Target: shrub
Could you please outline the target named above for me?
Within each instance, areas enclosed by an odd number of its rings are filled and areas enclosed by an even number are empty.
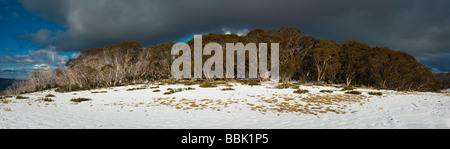
[[[38,101],[51,102],[55,101],[49,98],[43,98],[41,97],[36,100]]]
[[[320,90],[320,92],[325,93],[332,93],[334,91],[330,90]]]
[[[357,95],[362,93],[358,91],[357,91],[348,91],[344,93],[349,94],[354,94]]]
[[[3,99],[2,100],[1,98],[0,103],[6,104],[10,102],[11,102],[11,100]]]
[[[137,87],[139,88],[134,88],[128,89],[125,91],[130,91],[139,90],[146,89],[146,87]]]
[[[91,93],[93,94],[98,93],[107,93],[107,91],[92,91]]]
[[[295,91],[292,93],[302,94],[307,93],[310,91],[306,90],[299,89]]]
[[[341,91],[342,91],[352,90],[357,89],[351,86],[346,86],[342,88]]]
[[[288,88],[297,89],[300,87],[298,85],[290,84],[280,84],[274,87],[277,89],[285,89]]]
[[[256,85],[260,85],[260,82],[256,80],[247,80],[241,79],[243,80],[235,80],[236,82],[241,84],[244,85],[248,85],[252,86]]]
[[[220,89],[223,91],[236,90],[234,88],[229,87],[227,88]]]
[[[186,86],[192,85],[201,84],[201,82],[191,81],[186,81],[181,83],[184,84]]]
[[[56,96],[52,94],[48,94],[44,97],[54,97]]]
[[[382,94],[382,92],[371,92],[367,93],[370,95],[374,95],[381,96]]]
[[[66,92],[77,91],[90,90],[90,88],[88,87],[81,87],[74,85],[70,87],[68,86],[58,86],[55,90],[55,92],[65,93]]]
[[[169,90],[171,91],[165,92],[164,91],[163,95],[167,95],[175,93],[173,90]]]
[[[189,87],[187,88],[178,88],[174,89],[170,88],[166,89],[169,91],[167,92],[165,92],[164,95],[174,94],[173,93],[184,91],[187,90],[195,90],[195,88]]]
[[[247,83],[247,85],[252,86],[261,85],[259,81],[251,81]]]
[[[85,101],[89,101],[92,99],[86,98],[74,98],[69,101],[76,102],[81,102]]]
[[[201,86],[198,87],[206,88],[217,87],[217,85],[213,83],[206,82],[199,85]]]
[[[184,90],[195,90],[195,88],[189,87],[188,88],[184,88]]]
[[[29,97],[20,96],[20,95],[15,98],[17,99],[29,99]]]

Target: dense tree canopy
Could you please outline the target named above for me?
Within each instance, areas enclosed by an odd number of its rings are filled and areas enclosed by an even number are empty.
[[[350,85],[358,85],[407,90],[436,91],[442,86],[435,76],[425,65],[418,63],[416,59],[407,53],[392,50],[385,47],[372,47],[367,44],[356,41],[351,41],[340,43],[330,40],[318,39],[309,35],[305,35],[297,28],[283,27],[277,30],[270,30],[256,29],[251,31],[245,36],[218,34],[203,35],[203,46],[208,43],[213,42],[219,43],[225,51],[226,43],[236,43],[240,42],[246,44],[250,42],[257,43],[280,43],[280,79],[284,82],[295,80],[302,82],[325,83],[334,83]],[[44,80],[42,73],[34,72],[27,84],[23,80],[20,85],[13,85],[9,90],[13,93],[25,92],[44,89],[48,87],[58,87],[70,90],[120,85],[132,82],[140,82],[148,80],[171,79],[170,67],[174,57],[169,54],[174,43],[167,43],[144,48],[137,42],[127,42],[116,45],[109,45],[102,48],[94,48],[83,51],[77,58],[69,60],[64,68],[59,68],[52,72],[44,73],[48,76]],[[193,39],[186,43],[194,50],[194,43]],[[205,55],[202,62],[205,62],[211,55]],[[268,45],[268,53],[270,54],[270,45]],[[228,80],[235,78],[224,78]],[[270,59],[268,65],[270,69]],[[248,53],[246,57],[248,62]]]

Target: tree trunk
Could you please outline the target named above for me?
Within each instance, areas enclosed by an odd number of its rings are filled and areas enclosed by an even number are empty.
[[[349,86],[352,80],[350,77],[346,77],[346,85]]]

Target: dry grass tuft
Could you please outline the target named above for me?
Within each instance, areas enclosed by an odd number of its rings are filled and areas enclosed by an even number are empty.
[[[70,100],[70,101],[78,103],[80,102],[93,100],[89,98],[74,98]]]
[[[40,97],[35,101],[42,102],[52,102],[55,101],[49,98],[46,98]]]
[[[226,88],[222,88],[221,91],[225,91],[236,90],[233,88],[230,87]]]
[[[310,92],[307,90],[299,89],[295,91],[292,93],[302,94]]]
[[[369,95],[373,95],[380,96],[382,95],[382,92],[368,92]]]
[[[169,95],[174,93],[183,91],[188,90],[195,90],[195,88],[189,87],[185,88],[178,88],[174,89],[170,88],[166,89],[169,91],[167,92],[165,92],[164,95]]]
[[[348,91],[344,93],[348,94],[352,94],[357,95],[361,94],[361,92],[357,91]]]
[[[48,94],[44,97],[56,97],[56,96],[52,94]]]
[[[25,97],[20,95],[15,98],[17,99],[29,99],[29,97]]]
[[[343,87],[340,91],[345,91],[357,89],[355,87],[351,86],[347,86]]]

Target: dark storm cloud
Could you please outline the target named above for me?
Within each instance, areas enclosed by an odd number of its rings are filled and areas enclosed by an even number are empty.
[[[51,0],[47,2],[32,0],[21,0],[25,8],[41,17],[52,20],[67,28],[65,32],[51,33],[55,36],[51,42],[45,42],[57,47],[59,51],[76,51],[131,40],[139,41],[144,45],[149,45],[172,41],[178,41],[194,33],[206,33],[213,32],[224,33],[225,31],[250,30],[255,28],[276,29],[282,26],[290,26],[299,28],[306,33],[325,39],[333,39],[339,42],[354,40],[366,42],[374,46],[385,46],[410,53],[420,59],[430,59],[434,57],[441,57],[431,61],[444,61],[438,65],[431,66],[443,70],[448,69],[450,65],[449,57],[442,57],[442,53],[450,54],[450,1],[424,0],[324,0],[279,0],[275,1],[263,0],[175,0],[171,1],[159,0]]]

